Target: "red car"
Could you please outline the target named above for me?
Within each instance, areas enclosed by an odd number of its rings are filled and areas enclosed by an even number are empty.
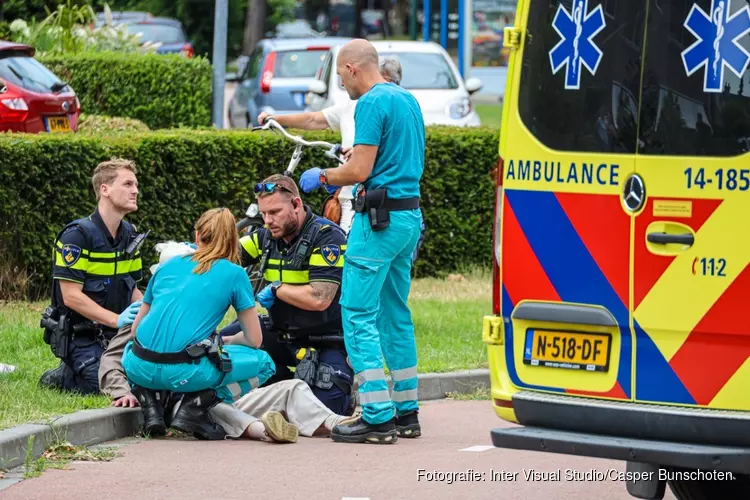
[[[73,89],[61,80],[42,64],[33,58],[36,49],[26,45],[4,41],[0,41],[0,132],[25,132],[29,133],[52,132],[69,132],[76,131],[80,112],[80,104]]]

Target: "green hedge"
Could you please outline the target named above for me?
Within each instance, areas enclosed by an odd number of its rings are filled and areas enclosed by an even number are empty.
[[[79,98],[84,113],[132,118],[142,121],[152,129],[180,127],[198,127],[211,126],[212,81],[212,67],[205,58],[187,59],[177,55],[136,54],[107,52],[59,56],[38,56],[39,60],[60,78],[71,85]]]
[[[285,169],[294,146],[282,137],[266,132],[204,130],[200,131],[164,131],[145,133],[122,133],[107,137],[43,135],[0,135],[0,251],[6,275],[29,276],[28,295],[33,298],[47,293],[51,269],[51,245],[55,235],[66,222],[93,212],[95,199],[90,183],[91,172],[100,161],[116,156],[134,159],[139,167],[140,194],[138,211],[128,217],[142,230],[151,229],[143,265],[149,266],[155,262],[154,244],[167,239],[185,240],[191,238],[193,223],[205,209],[220,206],[230,207],[239,220],[253,198],[252,186],[263,177]],[[428,129],[425,172],[422,184],[422,203],[428,227],[425,244],[415,270],[417,276],[433,276],[471,266],[489,266],[491,253],[491,224],[494,201],[494,186],[489,174],[497,160],[497,129],[445,129]],[[332,165],[319,151],[307,150],[294,178],[309,167]],[[305,138],[338,141],[338,135],[327,132],[304,133]],[[303,197],[317,213],[324,198],[321,192]]]
[[[0,21],[0,40],[7,41],[11,41],[11,34],[10,27],[9,23],[4,21]]]

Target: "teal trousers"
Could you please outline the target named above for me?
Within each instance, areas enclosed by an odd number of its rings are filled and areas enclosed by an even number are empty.
[[[379,424],[418,408],[417,385],[417,355],[413,321],[407,301],[411,283],[412,258],[420,236],[422,221],[421,210],[391,211],[389,227],[381,231],[372,231],[366,217],[359,213],[355,215],[348,238],[343,274],[341,304],[346,349],[359,383],[359,393],[365,422]],[[384,359],[394,384],[392,398],[389,392],[384,370]]]
[[[231,404],[237,399],[266,382],[275,372],[275,365],[268,353],[262,350],[240,345],[225,345],[224,348],[232,362],[232,370],[227,373],[221,372],[207,357],[203,357],[198,364],[165,364],[149,362],[137,357],[132,351],[132,341],[126,345],[123,355],[122,364],[130,383],[152,390],[167,390],[177,392],[194,392],[210,389],[215,389],[219,398],[224,402]]]

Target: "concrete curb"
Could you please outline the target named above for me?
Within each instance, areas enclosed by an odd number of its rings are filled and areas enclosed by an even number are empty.
[[[48,424],[26,424],[0,431],[0,468],[9,469],[24,464],[26,458],[29,438],[34,435],[33,448],[31,452],[32,458],[36,459],[59,437],[68,441],[74,445],[92,445],[133,435],[137,433],[142,423],[140,408],[104,408],[106,409],[84,410],[60,417]]]
[[[37,458],[59,437],[75,445],[93,445],[135,435],[142,425],[142,416],[139,408],[104,408],[106,409],[84,410],[60,417],[48,424],[25,424],[0,431],[0,469],[10,469],[24,464],[26,458],[29,438],[34,435],[34,441],[31,453],[33,459]],[[489,369],[480,369],[446,373],[430,373],[419,375],[419,384],[418,389],[420,401],[444,399],[447,393],[473,393],[478,390],[490,388]],[[388,385],[392,390],[392,381]]]

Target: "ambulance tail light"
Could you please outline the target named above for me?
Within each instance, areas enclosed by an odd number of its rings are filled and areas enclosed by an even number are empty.
[[[501,252],[502,237],[501,230],[501,219],[503,200],[503,174],[504,162],[502,157],[499,156],[496,169],[494,173],[496,177],[496,201],[494,210],[493,249],[492,267],[493,285],[493,298],[492,302],[493,306],[493,314],[497,315],[501,315],[501,301],[502,303],[500,272]]]

